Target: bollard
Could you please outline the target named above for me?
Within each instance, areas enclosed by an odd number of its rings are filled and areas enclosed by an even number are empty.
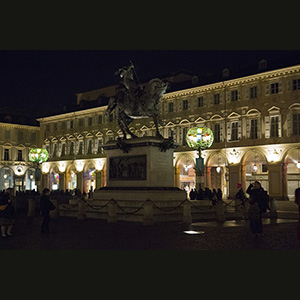
[[[270,198],[270,218],[275,218],[276,220],[277,216],[277,208],[276,199],[275,199],[271,197]]]
[[[147,198],[144,204],[144,210],[143,221],[143,225],[153,225],[153,205],[152,201],[148,198]]]
[[[78,203],[78,215],[77,219],[80,220],[84,220],[86,217],[86,203],[84,199],[80,199]]]
[[[188,224],[192,223],[192,222],[191,205],[189,201],[189,200],[185,199],[187,200],[183,203],[183,223],[188,223]]]
[[[225,216],[224,211],[223,202],[222,200],[218,200],[216,204],[216,221],[219,222],[224,222],[225,220]]]
[[[50,210],[50,214],[51,218],[58,218],[59,214],[59,203],[58,199],[51,199],[51,202],[55,205],[55,209],[51,211]]]
[[[108,223],[113,223],[117,222],[116,209],[116,204],[114,200],[115,199],[111,199],[108,204]]]

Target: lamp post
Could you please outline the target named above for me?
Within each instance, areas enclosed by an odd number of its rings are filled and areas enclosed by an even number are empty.
[[[198,180],[199,184],[199,189],[202,188],[202,184],[204,184],[204,159],[202,158],[201,151],[202,151],[208,148],[212,145],[214,137],[213,136],[213,132],[207,127],[193,127],[188,130],[186,137],[186,140],[189,147],[193,149],[198,151],[198,158],[196,158],[195,165],[196,176],[200,179]]]
[[[32,148],[29,153],[29,160],[33,162],[34,163],[35,171],[35,179],[36,185],[40,182],[41,178],[41,173],[40,164],[47,161],[48,157],[48,152],[46,149],[42,148]]]

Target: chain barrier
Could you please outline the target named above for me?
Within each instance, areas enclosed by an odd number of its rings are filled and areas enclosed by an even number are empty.
[[[191,202],[190,202],[192,206],[201,211],[205,211],[209,209],[213,209],[212,208],[216,206],[214,205],[212,205],[207,208],[208,207],[200,207],[193,204],[195,203]]]
[[[179,204],[178,206],[170,208],[164,208],[157,206],[150,198],[149,200],[153,203],[153,207],[154,207],[163,211],[170,211],[174,210],[178,208],[186,201],[189,201],[186,199]]]
[[[145,202],[139,207],[135,210],[131,212],[127,212],[123,209],[124,208],[120,206],[116,200],[112,199],[110,200],[113,201],[123,213],[128,214],[134,214],[136,213],[144,207]]]

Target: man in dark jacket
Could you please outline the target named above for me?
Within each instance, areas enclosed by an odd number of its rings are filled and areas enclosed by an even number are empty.
[[[50,210],[53,210],[53,206],[54,206],[50,199],[50,190],[47,188],[46,188],[42,191],[42,195],[40,199],[40,204],[41,214],[43,218],[43,219],[41,227],[41,233],[49,233],[49,228],[50,214]]]
[[[267,193],[268,192],[264,190],[260,183],[261,182],[255,181],[254,184],[250,184],[246,191],[246,193],[250,195],[250,200],[252,200],[257,203],[261,213],[266,213],[267,209],[271,209],[269,207],[269,203],[268,199],[269,197]]]

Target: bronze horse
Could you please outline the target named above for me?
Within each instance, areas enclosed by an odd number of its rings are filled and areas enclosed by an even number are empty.
[[[132,133],[128,127],[131,122],[135,119],[148,117],[152,117],[156,128],[156,136],[161,137],[163,136],[159,133],[158,124],[158,114],[159,116],[158,104],[169,85],[168,82],[155,78],[149,81],[146,85],[142,86],[136,83],[133,76],[134,66],[132,63],[130,66],[120,69],[116,72],[123,80],[124,89],[119,89],[116,96],[110,98],[105,114],[108,115],[114,110],[116,110],[116,116],[118,123],[118,125],[122,131],[124,140],[127,132],[133,138],[138,137]]]

